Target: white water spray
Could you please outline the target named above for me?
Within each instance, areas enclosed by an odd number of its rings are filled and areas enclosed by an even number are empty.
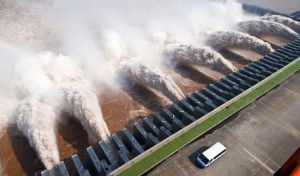
[[[107,140],[110,135],[110,133],[104,120],[102,114],[97,98],[97,95],[92,92],[90,84],[85,78],[85,75],[81,68],[74,62],[72,58],[62,55],[55,55],[50,52],[48,52],[41,54],[41,58],[48,61],[45,69],[47,72],[47,76],[52,79],[50,80],[58,86],[59,97],[54,100],[61,102],[60,96],[64,100],[65,100],[62,107],[56,107],[62,111],[66,110],[75,116],[80,122],[91,138],[95,138],[98,140]],[[54,106],[58,104],[58,102],[54,102]]]
[[[204,65],[225,74],[228,74],[237,70],[235,66],[230,62],[223,57],[222,55],[215,51],[209,48],[197,48],[190,45],[168,45],[167,50],[168,56],[169,54],[173,58],[179,62],[190,64]]]
[[[76,118],[80,121],[82,125],[89,135],[91,137],[96,137],[97,140],[101,140],[108,141],[109,137],[110,137],[110,133],[106,124],[103,118],[101,110],[99,106],[98,100],[96,94],[92,93],[92,91],[88,90],[84,85],[76,83],[72,83],[69,85],[64,87],[63,90],[66,101],[68,105],[71,105],[74,114]]]
[[[59,163],[59,154],[58,149],[56,143],[56,139],[54,130],[54,126],[55,116],[53,111],[51,107],[41,102],[34,97],[30,97],[23,100],[20,105],[18,109],[17,120],[17,124],[18,128],[28,139],[30,144],[36,151],[40,159],[43,163],[47,169],[51,169]]]
[[[270,44],[258,38],[245,33],[240,32],[236,31],[219,31],[209,35],[208,38],[207,43],[211,46],[218,49],[224,49],[232,47],[240,47],[250,49],[260,54],[265,55],[269,54],[269,53],[274,51]]]
[[[10,9],[14,15],[6,18],[7,13],[0,8],[3,19],[0,16],[0,38],[9,40],[13,46],[31,47],[34,51],[49,50],[72,56],[72,61],[79,65],[85,72],[86,79],[91,85],[104,80],[113,80],[106,70],[107,57],[108,53],[105,48],[108,43],[104,40],[106,31],[116,31],[128,49],[129,54],[143,58],[142,63],[149,64],[150,60],[154,60],[158,56],[162,56],[153,47],[148,34],[153,30],[163,30],[175,36],[176,40],[186,43],[193,43],[206,32],[230,27],[238,20],[243,17],[241,5],[235,2],[204,1],[200,3],[196,0],[188,1],[181,0],[147,1],[132,1],[106,0],[102,1],[88,0],[84,1],[78,0],[35,1],[29,0],[4,0],[19,7]],[[102,116],[97,97],[89,88],[84,87],[85,82],[77,83],[77,79],[62,76],[62,81],[55,81],[54,87],[62,88],[65,100],[90,136],[95,136],[99,139],[106,140],[110,136]],[[176,100],[183,98],[183,94],[172,79],[163,74],[157,67],[150,67],[134,63],[126,63],[119,67],[120,72],[142,84],[159,90],[171,99]],[[48,89],[57,76],[57,62],[49,60],[53,66],[50,70],[45,63],[36,71],[32,72],[31,63],[19,67],[20,77],[14,81],[20,84],[20,91],[25,92],[23,96],[31,96],[36,93],[44,100],[45,96],[51,97],[53,92]],[[33,130],[26,133],[30,141],[30,135],[40,130],[40,126],[35,127],[31,119],[25,119],[29,122],[19,122],[20,126],[30,126]],[[55,115],[51,114],[34,116],[35,121],[42,121],[44,117]],[[52,105],[60,106],[61,102],[53,97]],[[1,62],[5,68],[10,60],[6,58],[5,62]],[[123,51],[117,49],[120,53],[117,57],[124,56]],[[39,112],[48,108],[41,108],[33,111]],[[63,69],[63,73],[69,73],[70,69]],[[49,142],[49,147],[54,144],[55,140]],[[47,75],[42,74],[45,68],[47,71]],[[49,72],[53,73],[48,81]],[[41,105],[32,105],[32,107],[45,106]],[[40,144],[36,138],[35,144]],[[56,155],[48,155],[44,157],[50,157]],[[2,74],[9,79],[7,74]],[[51,130],[53,126],[49,122]],[[39,149],[37,154],[41,155]],[[2,52],[0,56],[4,58]],[[215,23],[211,23],[212,19]],[[61,83],[65,81],[69,83]]]
[[[179,88],[175,83],[172,78],[162,73],[158,67],[151,67],[151,68],[138,62],[134,61],[123,61],[120,65],[118,69],[118,71],[119,75],[133,80],[144,86],[149,87],[156,89],[160,91],[166,96],[173,101],[177,101],[182,99],[184,96],[180,89]]]
[[[244,21],[239,23],[238,25],[240,29],[244,32],[249,33],[249,34],[257,37],[268,34],[280,36],[290,40],[294,40],[298,38],[300,36],[295,31],[288,27],[282,24],[275,22],[263,20],[252,20],[248,21]]]
[[[300,22],[294,20],[288,17],[286,17],[279,15],[272,15],[270,16],[264,16],[260,19],[264,20],[276,22],[280,23],[287,26],[295,31],[295,32],[300,33]]]

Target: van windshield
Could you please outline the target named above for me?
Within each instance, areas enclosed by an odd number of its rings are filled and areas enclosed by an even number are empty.
[[[199,158],[203,163],[207,164],[209,161],[202,153],[199,157]]]

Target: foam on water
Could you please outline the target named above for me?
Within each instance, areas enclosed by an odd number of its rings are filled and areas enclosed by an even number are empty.
[[[56,138],[54,128],[55,116],[53,111],[51,107],[41,102],[37,99],[33,97],[28,97],[21,102],[18,109],[17,118],[17,125],[19,130],[26,136],[30,143],[31,147],[35,149],[40,159],[43,163],[47,169],[51,169],[59,163],[59,154],[56,142]]]
[[[244,21],[239,23],[238,25],[241,31],[248,33],[251,35],[258,37],[261,35],[268,34],[280,36],[290,40],[294,40],[298,38],[300,36],[295,31],[288,27],[282,24],[276,22],[264,20],[251,20],[247,21]]]
[[[147,66],[135,61],[123,61],[120,65],[118,69],[119,76],[123,76],[131,79],[142,85],[143,85],[147,87],[151,87],[160,91],[170,99],[173,101],[177,101],[182,99],[184,96],[183,94],[172,78],[164,74],[159,68],[155,66],[151,67]]]
[[[64,93],[65,99],[68,105],[70,105],[76,118],[80,121],[82,125],[89,135],[91,137],[96,137],[97,140],[101,140],[108,141],[109,137],[110,137],[110,133],[107,126],[105,121],[104,121],[103,117],[96,94],[95,94],[83,85],[76,83],[72,83],[67,86],[66,86],[62,89]]]
[[[272,15],[270,16],[264,16],[260,19],[264,20],[276,22],[280,23],[287,26],[295,31],[295,32],[300,33],[300,22],[294,20],[288,17],[286,17],[279,15]]]
[[[194,47],[191,45],[169,45],[167,51],[168,54],[173,58],[179,62],[190,64],[192,64],[203,65],[211,68],[225,74],[228,74],[237,70],[235,66],[230,62],[223,57],[222,55],[215,51],[209,48],[204,48]]]
[[[207,43],[211,46],[215,48],[222,49],[224,49],[232,47],[237,47],[248,48],[260,54],[265,55],[269,53],[274,51],[270,44],[258,38],[242,32],[234,31],[219,31],[209,35],[208,38]]]

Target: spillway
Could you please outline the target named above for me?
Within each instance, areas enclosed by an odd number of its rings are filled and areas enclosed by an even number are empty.
[[[169,45],[167,51],[168,54],[172,57],[179,62],[190,64],[192,64],[203,65],[213,69],[222,72],[220,73],[228,74],[237,70],[235,66],[230,62],[223,57],[222,55],[215,51],[209,48],[204,48],[194,47],[190,45]]]
[[[274,51],[270,44],[258,38],[242,32],[236,31],[219,31],[209,35],[208,38],[207,43],[211,46],[215,48],[222,49],[224,49],[232,47],[237,47],[248,48],[260,54],[264,55],[269,54],[269,53]]]
[[[202,118],[214,118],[216,108],[223,106],[224,109],[232,105],[232,101],[239,102],[236,98],[245,97],[245,92],[248,96],[250,91],[256,91],[251,88],[260,88],[260,83],[266,83],[266,81],[271,81],[270,76],[279,76],[287,65],[291,69],[291,62],[299,61],[300,51],[300,38],[292,42],[259,60],[255,61],[236,72],[230,74],[198,91],[196,91],[181,100],[163,108],[162,109],[135,123],[132,131],[126,128],[116,134],[112,134],[112,142],[116,145],[118,160],[113,160],[111,156],[111,151],[107,148],[103,142],[99,142],[98,146],[88,147],[85,152],[88,154],[88,160],[81,159],[77,154],[72,156],[72,161],[76,168],[75,172],[81,175],[87,174],[94,175],[115,175],[128,173],[127,167],[140,167],[137,163],[151,155],[151,152],[160,150],[163,147],[175,141],[171,137],[180,137],[184,133],[185,135],[192,134],[184,130],[196,129],[187,127],[189,124],[198,125],[196,121]],[[68,163],[61,162],[57,167],[60,171],[61,175],[67,175],[72,169],[67,168]],[[100,150],[101,155],[96,154],[95,149]],[[49,171],[44,171],[41,175],[46,176]],[[166,144],[159,146],[160,141]],[[143,169],[145,172],[148,167]],[[135,74],[126,74],[132,76]],[[152,157],[156,157],[155,153]],[[119,169],[115,170],[120,165]]]
[[[160,91],[166,96],[173,101],[177,101],[183,98],[184,96],[180,89],[179,88],[175,83],[172,78],[171,78],[163,73],[158,67],[151,67],[151,68],[138,62],[134,61],[125,61],[120,64],[120,65],[118,69],[118,73],[122,76],[124,76],[133,80],[142,85],[156,89]]]
[[[51,107],[41,102],[38,99],[31,97],[25,99],[20,103],[17,114],[17,125],[19,130],[26,136],[30,143],[31,147],[35,149],[40,159],[43,163],[47,169],[51,169],[58,164],[60,160],[59,158],[59,154],[56,142],[56,138],[54,130],[55,122],[55,116],[53,111]]]
[[[270,16],[264,16],[260,19],[264,20],[276,22],[280,23],[287,26],[295,31],[295,32],[300,33],[300,22],[294,20],[288,17],[286,17],[279,15],[272,15]]]
[[[66,86],[62,89],[64,94],[65,99],[68,105],[70,105],[76,118],[80,121],[82,125],[87,132],[91,138],[96,138],[97,140],[101,140],[108,141],[109,137],[110,137],[110,133],[106,124],[103,118],[102,114],[96,94],[89,90],[83,85],[79,83],[72,83],[67,86]]]
[[[244,21],[239,23],[238,25],[241,30],[242,31],[250,34],[251,35],[258,37],[262,35],[266,35],[266,34],[279,36],[283,37],[292,41],[293,40],[297,39],[299,36],[295,31],[288,27],[282,24],[276,22],[264,20],[250,20],[248,21]]]

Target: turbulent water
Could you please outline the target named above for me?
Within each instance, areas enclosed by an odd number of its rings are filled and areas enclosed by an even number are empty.
[[[206,37],[201,34],[217,30],[231,30],[229,26],[233,26],[244,18],[241,5],[235,2],[204,1],[200,3],[196,0],[190,1],[130,1],[126,2],[108,0],[102,1],[86,0],[67,1],[5,0],[0,1],[0,44],[25,57],[24,64],[18,65],[20,58],[13,62],[8,55],[1,51],[1,61],[0,71],[10,68],[8,73],[0,73],[7,82],[3,81],[3,85],[8,85],[9,91],[0,91],[4,95],[11,91],[9,87],[15,87],[16,82],[19,86],[14,96],[17,100],[20,94],[28,97],[21,102],[18,108],[17,121],[17,126],[28,139],[30,144],[48,170],[59,162],[59,157],[54,130],[56,107],[63,106],[58,110],[66,111],[70,110],[80,122],[91,138],[105,141],[109,143],[110,133],[102,115],[97,96],[87,84],[94,88],[99,83],[104,83],[117,88],[111,80],[115,79],[114,69],[122,76],[129,78],[142,85],[156,89],[173,101],[183,100],[184,95],[171,77],[165,74],[158,65],[150,66],[152,60],[159,64],[164,58],[160,49],[155,48],[150,36],[153,31],[164,31],[167,36],[172,36],[170,40],[179,43],[196,43]],[[235,67],[220,54],[210,48],[199,48],[188,45],[168,45],[167,49],[168,55],[180,62],[203,65],[226,74],[236,71]],[[239,25],[242,30],[257,37],[261,34],[273,34],[292,39],[299,36],[293,30],[299,29],[299,23],[280,17],[265,17],[265,20],[261,20],[241,22]],[[209,36],[208,44],[216,48],[239,47],[249,48],[264,55],[273,51],[270,45],[255,37],[239,32],[232,31],[215,33]],[[8,119],[16,107],[12,101],[11,108],[7,108],[8,101],[0,104],[0,130],[16,118]],[[119,58],[128,57],[144,58],[139,62],[132,60],[120,62],[117,68],[109,69],[113,57]],[[61,53],[70,58],[51,56],[43,57],[37,54],[44,51],[49,51],[57,54]],[[59,94],[63,92],[64,103],[60,101],[62,97],[52,97],[52,86]],[[32,95],[38,95],[46,102],[42,102]],[[27,54],[32,54],[37,57],[27,58]],[[217,9],[211,17],[211,9]],[[12,76],[18,75],[15,80],[11,81]],[[84,74],[77,74],[81,68]],[[46,99],[52,99],[50,104]],[[146,12],[143,7],[149,8]],[[161,48],[165,49],[166,44]]]
[[[126,77],[131,79],[142,85],[151,87],[160,91],[166,96],[172,100],[177,101],[183,98],[184,96],[180,89],[179,88],[175,83],[172,78],[166,75],[162,72],[160,70],[158,67],[149,67],[141,64],[141,63],[133,61],[123,61],[120,65],[118,69],[118,72],[120,76]]]
[[[35,149],[40,159],[48,170],[52,168],[59,163],[59,154],[56,142],[56,139],[54,130],[54,126],[55,116],[53,111],[51,107],[39,101],[36,98],[30,97],[23,100],[20,104],[18,109],[17,120],[17,125],[19,130],[22,131],[24,135],[28,138],[31,147]]]
[[[225,48],[236,47],[248,48],[260,54],[265,55],[269,53],[274,51],[270,44],[258,38],[245,33],[240,32],[236,31],[219,31],[209,35],[207,42],[210,45],[215,48],[221,49]]]
[[[70,105],[76,118],[80,121],[82,125],[89,135],[90,137],[94,137],[98,140],[101,140],[108,141],[109,137],[110,137],[110,133],[106,124],[106,123],[103,118],[102,114],[96,94],[95,94],[89,90],[83,85],[73,83],[63,88],[64,95],[66,100],[67,104]]]
[[[260,19],[265,20],[266,20],[280,23],[287,26],[295,31],[295,32],[300,33],[300,22],[294,20],[290,18],[278,15],[273,15],[269,16],[264,16]]]
[[[280,36],[286,38],[290,40],[294,40],[298,38],[300,36],[295,31],[288,27],[282,24],[276,22],[264,20],[251,20],[249,21],[244,21],[239,23],[238,25],[240,29],[244,32],[251,34],[249,35],[257,36],[257,37],[264,34],[268,34]]]
[[[194,47],[190,45],[169,45],[167,51],[168,54],[173,58],[179,62],[190,64],[194,64],[203,65],[211,68],[225,74],[228,74],[237,70],[235,66],[230,62],[223,57],[222,55],[215,51],[209,48],[202,48]]]

